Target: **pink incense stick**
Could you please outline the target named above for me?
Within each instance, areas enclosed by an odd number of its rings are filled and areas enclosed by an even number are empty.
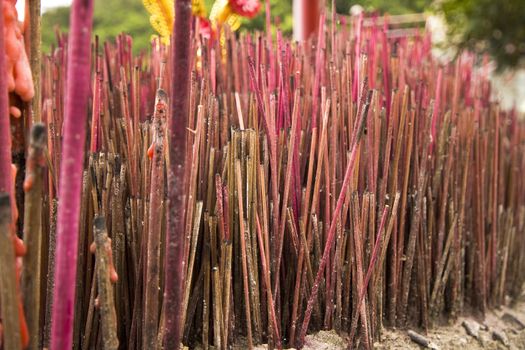
[[[75,0],[71,7],[69,43],[69,53],[68,57],[66,102],[64,120],[64,134],[60,172],[59,203],[57,218],[57,237],[55,275],[55,288],[53,296],[51,349],[72,349],[72,343],[77,256],[78,236],[80,217],[81,190],[83,171],[85,138],[87,117],[87,106],[90,89],[90,59],[93,0]]]

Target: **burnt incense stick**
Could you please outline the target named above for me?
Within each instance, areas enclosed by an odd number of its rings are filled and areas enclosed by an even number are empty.
[[[264,251],[264,246],[260,224],[258,216],[256,214],[257,234],[258,240],[261,257],[261,263],[264,274],[264,279],[268,295],[268,303],[270,311],[271,322],[273,335],[278,349],[282,349],[280,332],[275,313],[275,309],[274,302],[272,294],[269,273],[269,268],[266,259]]]
[[[40,325],[40,308],[42,257],[42,203],[41,198],[43,190],[43,180],[45,160],[44,157],[47,133],[44,124],[39,123],[33,125],[31,132],[30,143],[28,155],[26,162],[26,178],[24,182],[25,197],[24,226],[24,237],[27,248],[27,252],[24,261],[24,269],[22,275],[22,291],[24,295],[24,306],[28,323],[28,328],[30,336],[30,342],[29,347],[32,349],[37,349],[39,345]]]
[[[147,238],[146,274],[145,295],[145,320],[143,340],[143,344],[144,348],[156,348],[159,315],[160,263],[161,240],[162,210],[162,202],[164,195],[164,148],[165,126],[167,107],[167,96],[163,90],[158,90],[155,102],[155,107],[153,123],[153,130],[154,134],[151,149],[153,150],[151,172],[151,190],[149,198],[150,202],[149,219],[149,230]]]
[[[103,348],[109,350],[118,349],[119,342],[116,334],[117,328],[117,322],[113,294],[113,288],[110,282],[115,282],[116,275],[114,275],[113,264],[111,254],[111,242],[108,237],[104,217],[96,217],[94,220],[94,231],[97,261],[97,269],[98,303],[100,310]]]
[[[29,37],[30,49],[29,55],[31,67],[31,72],[34,84],[34,95],[31,104],[32,120],[35,122],[42,122],[41,109],[41,59],[42,55],[41,50],[41,5],[40,0],[30,1],[28,5],[29,27]]]
[[[356,135],[350,157],[350,160],[347,166],[341,192],[338,199],[336,208],[334,212],[334,218],[331,223],[325,248],[312,289],[311,295],[308,301],[308,305],[306,310],[299,341],[299,346],[303,345],[307,330],[313,305],[315,300],[323,270],[333,239],[335,231],[335,225],[337,221],[337,217],[342,207],[346,193],[346,188],[348,185],[353,168],[355,165],[355,159],[356,153],[365,123],[372,95],[372,91],[369,91],[367,95],[358,126],[356,130]]]
[[[351,334],[350,332],[348,347],[351,348],[353,343],[353,339],[359,318],[359,311],[362,303],[365,296],[367,287],[374,270],[376,261],[378,254],[379,246],[382,240],[383,233],[383,229],[385,224],[387,215],[389,210],[389,206],[386,206],[381,217],[380,225],[378,231],[378,233],[370,261],[367,271],[363,286],[363,288],[360,292],[357,302],[356,306],[356,310],[352,317]]]
[[[248,345],[249,349],[253,349],[252,328],[250,300],[248,279],[250,278],[248,275],[247,261],[246,246],[246,231],[243,205],[243,189],[241,175],[240,160],[235,160],[236,187],[237,191],[239,215],[239,230],[241,246],[242,273],[243,279],[244,296],[245,314],[247,324],[246,324],[248,336]]]
[[[12,215],[10,205],[10,198],[8,194],[4,193],[0,193],[0,262],[0,280],[2,287],[0,291],[1,310],[3,333],[3,343],[6,348],[17,350],[22,348],[20,322],[18,309],[15,263],[15,259],[14,248],[11,237],[11,225]]]

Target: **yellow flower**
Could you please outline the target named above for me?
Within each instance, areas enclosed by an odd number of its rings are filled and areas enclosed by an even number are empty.
[[[163,43],[167,44],[172,30],[174,15],[173,0],[143,0],[143,3],[146,9],[150,14],[150,23],[152,26],[159,34]]]
[[[222,26],[226,24],[234,31],[240,27],[242,15],[238,13],[239,9],[244,10],[248,9],[251,17],[259,10],[260,4],[258,0],[255,0],[246,4],[242,0],[240,5],[235,2],[233,3],[236,7],[236,11],[232,10],[231,0],[216,0],[212,7],[209,17],[213,31],[218,30]],[[152,26],[158,33],[163,43],[169,43],[169,38],[172,31],[174,15],[174,0],[143,0],[143,4],[150,14],[150,22]],[[192,12],[196,17],[205,18],[207,14],[206,8],[203,0],[192,0]]]
[[[211,23],[214,30],[217,30],[217,27],[225,23],[234,31],[238,29],[241,23],[240,16],[233,12],[229,4],[229,0],[216,0],[211,10],[209,18]]]

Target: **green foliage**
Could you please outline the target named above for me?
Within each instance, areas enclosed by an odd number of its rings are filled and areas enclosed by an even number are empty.
[[[487,53],[493,57],[497,63],[499,69],[512,68],[525,64],[525,1],[518,0],[444,0],[439,7],[448,23],[450,41],[460,48],[465,48],[473,50],[479,53]]]
[[[279,29],[286,35],[291,35],[293,29],[292,0],[270,0],[271,9],[272,25],[278,24]],[[265,6],[265,0],[261,0],[262,6],[260,13],[258,16],[250,20],[244,19],[241,29],[244,30],[264,30],[265,28],[266,15]]]
[[[349,14],[350,8],[354,5],[359,4],[367,11],[378,11],[381,13],[397,14],[414,13],[422,12],[431,5],[432,0],[342,0],[336,0],[335,3],[337,13],[344,14]],[[292,10],[292,0],[270,0],[271,8],[271,13],[273,21],[272,24],[275,24],[275,19],[279,18],[279,28],[285,34],[291,34],[293,29]],[[254,19],[245,22],[242,28],[249,30],[264,30],[265,24],[265,12],[263,7],[261,14]],[[331,5],[331,0],[326,1]],[[264,4],[264,0],[260,1]]]
[[[121,32],[132,35],[135,51],[148,49],[151,36],[155,34],[149,22],[149,15],[143,6],[141,0],[105,0],[95,1],[94,22],[94,31],[102,40],[113,39]],[[358,3],[368,10],[376,10],[393,14],[421,12],[430,4],[431,0],[399,0],[395,1],[383,0],[336,0],[337,13],[348,14],[351,6]],[[45,12],[42,19],[42,38],[44,51],[48,51],[55,40],[55,27],[62,31],[67,31],[69,20],[69,8],[62,7]],[[292,12],[292,0],[270,0],[272,20],[272,25],[278,24],[280,30],[286,35],[291,35],[293,27]],[[265,30],[265,0],[261,0],[262,9],[259,15],[251,20],[243,19],[241,30]],[[204,0],[209,14],[215,0]]]
[[[351,6],[358,4],[362,6],[367,11],[378,11],[382,13],[388,13],[393,15],[422,12],[431,4],[432,0],[368,0],[336,0],[336,7],[338,12],[348,14]]]
[[[65,31],[68,27],[69,19],[70,10],[69,12],[69,7],[60,7],[53,9],[46,12],[42,15],[42,50],[45,52],[49,52],[50,46],[56,42],[55,30]]]
[[[141,0],[106,0],[102,1],[95,1],[94,18],[94,27],[93,32],[103,40],[109,39],[113,39],[119,34],[123,32],[131,35],[133,39],[133,44],[135,51],[146,49],[148,48],[151,35],[155,34],[149,22],[149,16],[142,4]],[[42,17],[42,38],[44,51],[49,51],[51,44],[55,43],[55,27],[64,32],[67,31],[69,22],[69,7],[61,7],[45,12]]]

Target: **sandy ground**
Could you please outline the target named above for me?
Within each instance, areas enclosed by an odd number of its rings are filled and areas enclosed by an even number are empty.
[[[484,321],[468,317],[460,317],[453,325],[436,327],[428,332],[429,333],[424,336],[434,344],[436,349],[444,350],[461,349],[517,349],[525,349],[525,328],[523,323],[525,320],[525,303],[521,302],[513,308],[503,307],[488,311]],[[422,347],[413,342],[408,336],[406,331],[384,330],[382,341],[374,344],[376,349],[421,349]],[[475,336],[468,334],[464,323],[470,323],[473,327],[470,329],[480,326],[480,328]]]
[[[504,307],[487,311],[484,320],[467,317],[461,317],[451,325],[435,327],[425,334],[420,330],[414,330],[424,336],[431,342],[430,349],[448,350],[457,349],[471,350],[482,349],[494,350],[499,349],[509,349],[514,350],[525,349],[525,299],[512,308]],[[374,349],[391,350],[415,350],[424,348],[411,340],[406,330],[383,329],[381,340],[374,344]],[[346,349],[346,341],[333,331],[323,331],[307,336],[304,350],[335,350]],[[469,324],[474,334],[468,334],[465,324]],[[254,349],[259,350],[267,349],[266,345],[259,345]],[[246,348],[241,345],[233,349],[241,349]]]

